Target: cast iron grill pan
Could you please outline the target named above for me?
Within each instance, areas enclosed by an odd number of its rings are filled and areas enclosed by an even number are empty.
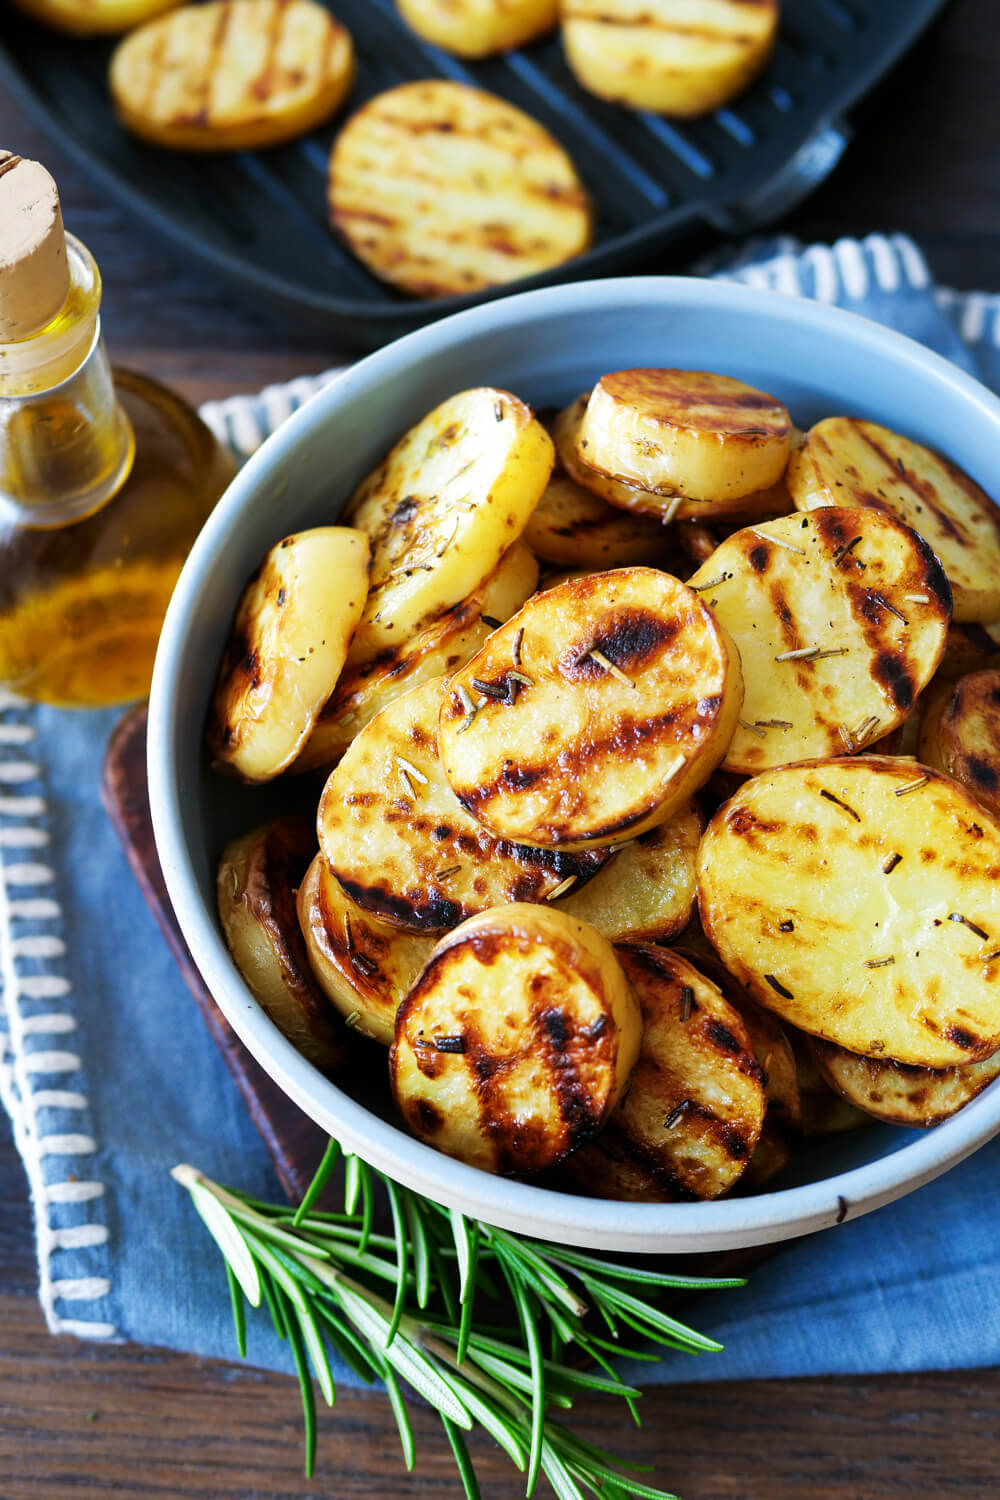
[[[784,0],[778,45],[767,70],[730,106],[694,122],[678,122],[614,107],[581,90],[566,67],[558,35],[500,58],[467,64],[421,41],[402,23],[391,0],[335,0],[331,8],[350,29],[359,55],[358,79],[345,113],[299,141],[274,149],[207,157],[157,150],[129,136],[116,123],[105,82],[111,42],[71,39],[45,29],[8,7],[0,15],[0,81],[41,119],[50,134],[114,195],[177,242],[187,255],[200,255],[246,291],[339,340],[368,349],[462,307],[531,287],[646,268],[668,269],[669,253],[718,235],[751,232],[785,213],[832,169],[848,138],[845,113],[892,66],[941,7],[944,0]],[[469,296],[417,302],[376,280],[331,233],[327,224],[326,169],[331,144],[345,115],[374,94],[399,83],[436,75],[488,89],[537,117],[569,151],[596,205],[595,239],[589,252],[547,273]]]

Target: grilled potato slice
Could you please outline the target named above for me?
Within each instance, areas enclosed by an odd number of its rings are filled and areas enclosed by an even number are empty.
[[[834,754],[852,754],[891,731],[910,714],[918,695],[933,676],[943,652],[950,612],[950,591],[940,564],[920,537],[889,514],[859,509],[828,509],[805,516],[796,513],[731,535],[688,582],[705,599],[740,651],[745,682],[744,710],[724,761],[725,771],[748,773],[798,760]]]
[[[423,934],[443,933],[468,916],[497,904],[549,900],[570,881],[581,882],[601,867],[608,855],[599,850],[577,853],[541,849],[497,839],[462,809],[445,776],[437,755],[438,718],[445,682],[438,678],[406,692],[378,714],[357,737],[327,781],[319,804],[319,844],[329,867],[350,897],[370,912],[400,929]]]
[[[739,660],[727,637],[698,596],[667,574],[636,566],[569,581],[536,596],[493,635],[478,654],[452,678],[442,705],[439,742],[444,771],[463,806],[498,837],[523,840],[546,847],[593,847],[618,843],[664,822],[710,776],[732,735],[742,698]]]
[[[764,66],[772,50],[778,23],[778,0],[608,0],[563,0],[561,11],[563,40],[568,64],[584,88],[616,105],[686,118],[712,111],[743,90]]]
[[[664,823],[625,845],[601,871],[581,889],[561,898],[556,908],[596,928],[612,942],[668,942],[677,936],[689,922],[696,893],[695,867],[697,850],[704,823],[695,805],[687,804]]]
[[[332,147],[328,185],[330,222],[372,274],[418,297],[461,295],[529,276],[569,260],[587,248],[591,237],[591,204],[568,155],[537,121],[495,95],[452,81],[429,79],[399,86],[370,100],[349,120]]]
[[[815,425],[789,461],[787,481],[794,503],[803,512],[825,506],[863,506],[891,513],[918,532],[941,560],[952,587],[955,620],[986,622],[1000,618],[1000,510],[987,493],[950,460],[911,440],[875,423],[844,417],[832,417]]]
[[[651,493],[702,502],[700,518],[711,519],[711,503],[734,502],[775,485],[782,477],[789,455],[793,428],[787,408],[775,398],[731,377],[707,372],[666,369],[631,369],[605,374],[592,390],[577,433],[577,452],[582,463],[614,479]],[[671,520],[680,508],[668,504],[667,515]]]
[[[922,762],[943,771],[961,784],[995,817],[1000,816],[1000,670],[986,670],[965,675],[952,685],[945,685],[930,696],[922,721],[919,757]]]
[[[311,967],[318,985],[352,1029],[388,1047],[393,1040],[396,1011],[432,952],[433,939],[400,932],[351,901],[326,866],[321,856],[314,858],[298,891],[297,912]]]
[[[468,58],[481,58],[518,47],[554,29],[558,20],[558,0],[396,0],[401,17],[418,35],[449,52]]]
[[[812,1137],[844,1133],[870,1125],[870,1117],[853,1105],[827,1082],[814,1057],[813,1044],[816,1039],[808,1036],[789,1025],[786,1029],[795,1056],[802,1112],[802,1130],[805,1137]]]
[[[346,518],[370,536],[373,556],[372,581],[367,605],[354,642],[353,661],[359,662],[410,638],[434,618],[474,594],[519,536],[546,487],[555,457],[550,438],[525,404],[505,391],[481,387],[458,394],[438,406],[400,440],[377,469],[358,487]]]
[[[810,1045],[816,1065],[827,1082],[857,1108],[881,1120],[910,1127],[930,1127],[956,1113],[1000,1076],[1000,1052],[979,1062],[943,1069],[930,1069],[905,1065],[890,1059],[858,1056],[837,1045],[813,1038]]]
[[[535,590],[539,573],[537,561],[526,546],[515,542],[496,570],[470,598],[446,611],[411,639],[362,663],[352,664],[351,653],[332,695],[320,713],[310,737],[293,766],[296,772],[334,765],[366,723],[398,696],[432,677],[448,675],[471,658],[480,649],[493,629],[508,618]]]
[[[363,612],[368,588],[369,543],[363,532],[341,527],[323,527],[290,535],[271,549],[242,595],[221,665],[207,727],[207,739],[216,763],[249,782],[268,781],[289,766],[305,743],[344,665],[351,639]]]
[[[311,1063],[328,1073],[348,1061],[348,1038],[313,974],[296,915],[295,891],[315,851],[315,833],[308,819],[289,817],[257,829],[230,844],[224,849],[217,876],[217,898],[220,921],[229,950],[247,985],[270,1019]]]
[[[235,151],[271,145],[300,136],[331,116],[344,101],[354,81],[355,61],[351,35],[316,0],[211,0],[208,4],[186,5],[140,27],[118,45],[110,62],[110,84],[113,104],[122,125],[146,141],[179,151]]]
[[[668,533],[654,516],[629,515],[609,504],[557,467],[523,533],[523,540],[539,558],[564,568],[601,570],[632,563],[664,564],[671,560]]]
[[[936,676],[936,682],[956,678],[971,672],[1000,665],[1000,649],[997,642],[987,629],[975,622],[962,623],[953,621],[948,630],[944,652]]]
[[[494,1173],[528,1175],[551,1167],[601,1128],[618,1100],[639,1054],[641,1023],[638,1005],[612,948],[595,930],[553,909],[516,903],[475,915],[441,940],[398,1012],[389,1075],[396,1102],[411,1132],[449,1155]]]
[[[802,1029],[865,1055],[890,1057],[920,1066],[943,1067],[980,1060],[1000,1049],[1000,828],[970,795],[948,778],[910,760],[880,756],[803,763],[769,771],[747,782],[711,821],[699,849],[699,903],[703,928],[728,968],[761,1004]]]
[[[82,37],[117,35],[139,25],[166,10],[175,8],[182,0],[14,0],[18,7],[39,21],[59,31]]]
[[[765,1114],[763,1075],[742,1020],[711,981],[677,952],[643,944],[615,949],[642,1012],[642,1039],[638,1058],[625,1094],[599,1138],[576,1153],[566,1165],[571,1176],[595,1196],[636,1201],[687,1201],[715,1198],[733,1186],[749,1163],[760,1134]]]

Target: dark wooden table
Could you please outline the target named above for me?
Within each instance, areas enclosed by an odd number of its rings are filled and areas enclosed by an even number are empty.
[[[0,1495],[5,1500],[68,1500],[69,1495],[262,1500],[404,1496],[451,1497],[461,1493],[435,1419],[417,1411],[418,1472],[408,1480],[399,1465],[391,1421],[378,1396],[345,1394],[321,1420],[321,1477],[307,1485],[300,1479],[298,1396],[289,1380],[251,1370],[138,1347],[100,1348],[47,1337],[37,1305],[26,1186],[5,1122],[0,1121]],[[697,1386],[654,1392],[644,1399],[644,1429],[629,1436],[618,1412],[597,1401],[579,1408],[581,1423],[596,1440],[633,1448],[656,1464],[658,1478],[693,1500],[897,1500],[907,1496],[986,1499],[1000,1493],[996,1438],[1000,1425],[1000,1370],[939,1375]],[[806,238],[902,229],[920,240],[939,279],[961,288],[1000,288],[1000,141],[997,81],[1000,76],[1000,4],[959,0],[861,113],[857,141],[833,177],[784,227]],[[0,97],[0,144],[47,161],[61,184],[66,221],[95,252],[104,273],[106,326],[113,357],[172,382],[196,401],[322,368],[342,357],[336,348],[244,302],[99,194],[10,102]],[[478,1440],[472,1448],[487,1500],[511,1500],[524,1491],[499,1451]]]

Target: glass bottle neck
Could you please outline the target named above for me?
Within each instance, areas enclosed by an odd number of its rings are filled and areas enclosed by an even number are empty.
[[[112,375],[100,331],[100,277],[92,257],[79,240],[66,236],[71,283],[66,303],[49,325],[17,343],[0,344],[0,519],[34,529],[64,526],[95,512],[121,488],[130,473],[134,454],[134,436],[128,419],[116,399]]]

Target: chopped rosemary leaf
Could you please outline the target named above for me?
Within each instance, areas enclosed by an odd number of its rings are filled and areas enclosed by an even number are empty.
[[[738,721],[739,726],[748,732],[762,739],[766,737],[766,730],[760,725],[759,721],[752,724],[741,718]]]
[[[807,556],[805,550],[790,543],[778,537],[766,533],[756,528],[752,527],[750,529],[753,534],[762,540],[801,556]]]
[[[882,866],[883,873],[890,874],[897,866],[901,862],[902,857],[899,853],[893,852],[887,858]]]
[[[927,784],[930,778],[924,775],[909,782],[902,786],[895,788],[895,794],[897,797],[902,796],[922,787]]]
[[[894,965],[895,961],[894,955],[876,959],[871,959],[864,962],[864,967],[868,969],[873,970]]]
[[[986,931],[959,912],[952,912],[948,914],[948,920],[952,922],[961,924],[967,928],[983,941],[989,941],[989,935]]]
[[[623,683],[635,691],[637,684],[603,653],[596,649],[591,649],[587,654],[610,675]]]
[[[557,899],[568,891],[576,882],[578,877],[573,873],[559,883],[545,898],[549,902]]]

